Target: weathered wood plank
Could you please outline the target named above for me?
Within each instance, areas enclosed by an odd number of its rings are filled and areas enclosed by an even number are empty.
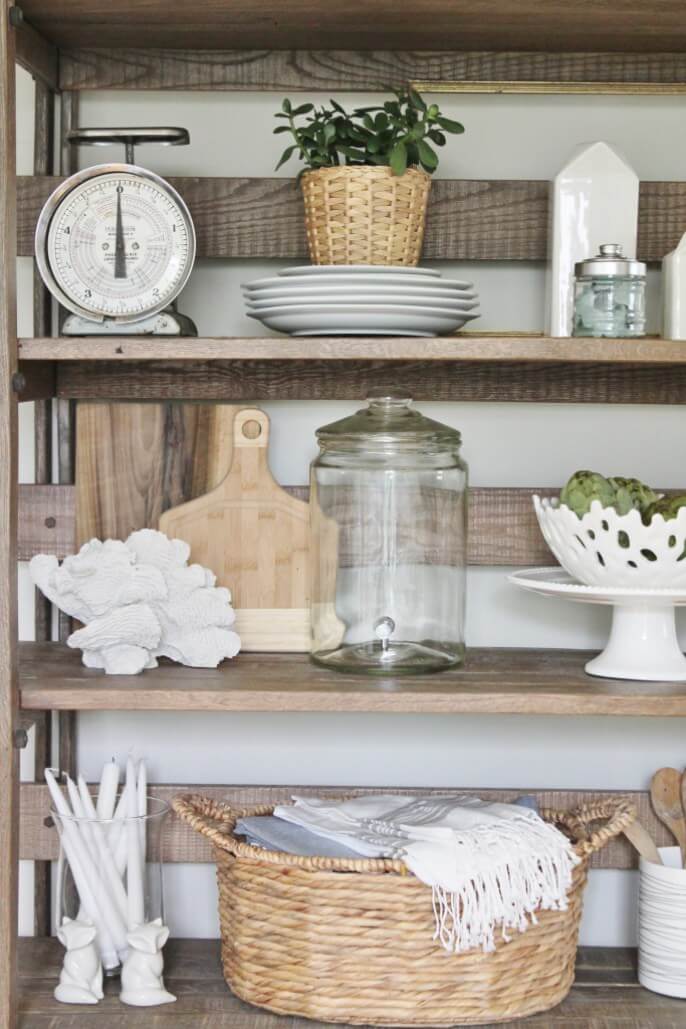
[[[14,389],[17,394],[17,399],[21,402],[51,400],[56,394],[56,370],[53,362],[49,361],[39,362],[28,362],[20,361],[18,367],[18,373],[14,380]]]
[[[126,436],[115,429],[107,453],[94,443],[92,452],[100,454],[98,486],[96,490],[87,481],[85,490],[70,486],[42,486],[24,485],[20,487],[19,556],[24,561],[39,553],[49,553],[61,557],[73,552],[77,545],[91,538],[123,538],[136,529],[156,526],[161,512],[169,507],[199,495],[213,487],[197,474],[175,476],[173,492],[164,487],[171,479],[163,475],[165,441],[162,426],[160,438],[148,442],[149,462],[139,456],[135,476],[129,475],[130,444]],[[533,493],[552,493],[544,488],[474,488],[470,489],[469,504],[468,563],[474,565],[524,567],[539,564],[553,564],[554,560],[539,530],[531,499]],[[204,432],[188,424],[180,428],[191,429],[185,437],[176,436],[173,444],[191,455],[199,449],[193,435],[204,438]],[[78,477],[88,476],[90,465],[83,443],[78,459]],[[289,494],[303,500],[308,500],[309,490],[307,486],[285,486]],[[184,454],[173,453],[165,460],[185,463]],[[76,514],[77,496],[81,511],[80,517]],[[191,417],[186,410],[182,417]]]
[[[629,791],[501,789],[421,788],[389,787],[383,785],[384,792],[409,794],[414,796],[464,794],[488,799],[511,800],[525,793],[535,796],[540,806],[556,809],[569,809],[610,796],[625,797],[637,806],[640,818],[660,846],[672,845],[671,836],[654,815],[647,792]],[[239,808],[287,802],[293,794],[341,796],[377,793],[380,787],[278,786],[218,786],[155,785],[150,787],[151,794],[169,804],[177,794],[199,793]],[[52,806],[46,785],[23,784],[21,788],[21,821],[20,854],[27,859],[55,860],[59,850],[56,830],[44,824]],[[209,841],[189,827],[172,812],[166,822],[161,850],[166,863],[211,863],[214,859]],[[592,858],[591,867],[626,869],[638,867],[636,853],[623,835],[612,841]]]
[[[398,337],[318,337],[298,338],[285,335],[262,337],[202,337],[198,338],[100,337],[23,338],[19,340],[19,352],[26,367],[49,360],[64,362],[87,361],[127,362],[136,361],[163,362],[256,361],[319,361],[424,362],[428,363],[458,361],[501,364],[600,365],[686,365],[686,341],[673,341],[651,336],[633,339],[551,337],[533,333],[461,332],[457,335],[419,339]]]
[[[29,24],[23,22],[16,30],[16,61],[39,82],[54,91],[58,88],[58,59],[57,48],[49,42]]]
[[[508,84],[589,84],[593,87],[671,87],[686,87],[686,59],[683,53],[647,54],[496,51],[449,52],[439,51],[358,51],[248,50],[224,51],[122,48],[115,50],[103,48],[75,49],[68,47],[60,51],[60,86],[64,89],[210,90],[317,91],[321,90],[382,91],[411,82],[466,83],[477,87],[493,83]]]
[[[496,50],[673,52],[686,49],[686,33],[680,0],[661,0],[658,10],[626,0],[581,6],[558,0],[521,0],[514,6],[507,0],[476,0],[457,9],[445,0],[376,0],[372,19],[367,0],[350,0],[343,7],[320,0],[255,0],[250,6],[235,0],[195,0],[194,4],[169,5],[165,0],[149,0],[143,5],[132,0],[115,0],[104,7],[101,0],[22,0],[26,18],[59,47],[124,46],[194,49],[263,49],[318,48],[452,50]]]
[[[686,684],[640,682],[594,678],[583,671],[590,654],[584,651],[469,648],[464,667],[435,675],[420,675],[398,679],[379,679],[374,690],[358,676],[332,672],[313,665],[305,655],[242,654],[216,669],[191,669],[166,662],[142,676],[107,676],[81,666],[79,653],[55,644],[21,644],[21,700],[24,710],[136,710],[324,712],[591,715],[686,717]]]
[[[423,259],[537,261],[547,258],[548,182],[535,180],[457,180],[436,179],[431,190]],[[170,178],[190,207],[197,234],[197,255],[201,258],[258,258],[291,259],[307,257],[302,198],[293,178]],[[647,261],[659,261],[680,239],[686,214],[686,182],[641,182],[638,235],[638,258]],[[18,179],[18,255],[31,257],[36,224],[42,205],[61,179],[48,176],[32,176]]]
[[[173,1009],[157,1010],[124,1009],[116,997],[117,982],[106,983],[106,999],[99,1005],[86,1011],[59,1005],[51,998],[51,991],[60,969],[63,952],[56,940],[24,940],[19,940],[19,960],[21,980],[21,1016],[17,1029],[89,1029],[100,1025],[109,1029],[162,1029],[171,1025],[178,1029],[315,1029],[323,1029],[323,1023],[288,1017],[281,1017],[243,1003],[232,995],[223,982],[218,940],[170,940],[165,948],[165,978],[168,986],[179,998]],[[578,952],[575,983],[569,995],[559,1007],[533,1018],[501,1024],[512,1029],[529,1026],[553,1029],[683,1029],[684,1002],[647,992],[638,986],[636,979],[636,952],[626,948],[581,947]]]
[[[152,362],[142,375],[141,365],[134,362],[62,362],[57,369],[57,396],[91,400],[201,400],[233,403],[293,399],[342,399],[359,401],[368,391],[379,387],[402,390],[417,401],[434,400],[454,402],[505,402],[679,404],[686,403],[686,365],[645,366],[625,364],[482,363],[478,361],[432,362],[371,360],[357,362],[349,360],[256,361]]]
[[[18,491],[19,516],[17,560],[28,560],[37,553],[51,553],[61,558],[74,552],[75,532],[75,495],[73,486],[61,486],[53,484],[21,484]]]
[[[17,662],[17,559],[16,540],[17,518],[17,400],[12,385],[17,366],[16,321],[16,234],[15,29],[11,26],[6,2],[0,18],[0,490],[0,670],[0,862],[0,1029],[14,1029],[16,1014],[16,987],[17,877],[19,799],[18,785],[19,773],[18,752],[14,745],[14,730],[18,723]]]

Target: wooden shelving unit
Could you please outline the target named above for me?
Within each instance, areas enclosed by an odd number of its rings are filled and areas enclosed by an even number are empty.
[[[591,655],[581,651],[471,648],[464,668],[439,674],[373,680],[333,672],[314,666],[305,655],[244,654],[214,670],[187,668],[167,662],[142,676],[111,676],[105,685],[102,674],[82,666],[79,652],[71,651],[60,644],[20,644],[20,701],[23,710],[108,710],[266,712],[343,712],[440,714],[603,715],[686,717],[686,684],[653,683],[603,680],[584,675],[583,664]]]
[[[50,306],[39,283],[35,290],[35,338],[15,340],[14,255],[32,256],[36,217],[46,197],[74,163],[63,134],[78,123],[78,96],[86,89],[369,91],[408,81],[494,92],[686,93],[686,29],[681,2],[664,0],[656,10],[624,0],[614,4],[487,0],[456,4],[440,0],[373,0],[354,0],[341,7],[324,0],[197,0],[192,6],[159,0],[21,0],[21,11],[7,0],[0,26],[0,245],[0,525],[0,872],[0,1029],[193,1026],[305,1029],[306,1023],[265,1014],[242,1004],[223,985],[214,942],[174,940],[168,952],[168,979],[180,1000],[171,1010],[128,1011],[111,998],[94,1010],[67,1009],[51,1000],[60,953],[46,935],[15,945],[17,856],[44,862],[54,858],[44,825],[45,797],[39,786],[18,788],[17,729],[34,720],[39,733],[38,762],[50,760],[49,711],[61,712],[60,766],[71,768],[75,710],[280,711],[672,716],[686,717],[686,685],[599,681],[583,674],[583,652],[474,649],[464,669],[439,676],[376,682],[328,674],[298,656],[244,655],[214,672],[166,665],[135,679],[108,680],[82,667],[78,654],[49,641],[50,611],[38,609],[37,643],[16,645],[16,561],[38,552],[68,553],[74,538],[75,506],[69,413],[72,400],[179,400],[357,399],[375,383],[406,388],[419,400],[683,404],[686,400],[686,343],[663,340],[560,340],[532,334],[469,334],[430,340],[241,338],[179,340],[51,338]],[[431,260],[542,261],[546,255],[547,182],[537,181],[443,181],[432,191],[425,254]],[[197,178],[173,179],[192,209],[202,258],[303,260],[306,252],[300,197],[291,179]],[[623,951],[582,951],[573,993],[558,1010],[526,1022],[547,1027],[606,1025],[611,1018],[625,1029],[664,1029],[684,1023],[684,1006],[637,988],[633,956]],[[473,490],[470,514],[470,564],[521,566],[547,560],[531,513],[530,490]],[[656,261],[679,241],[686,211],[686,183],[643,182],[640,191],[639,258]],[[14,60],[26,67],[36,79],[35,175],[16,179],[14,164]],[[37,486],[16,487],[16,400],[37,400]],[[49,934],[48,867],[36,865],[37,928]],[[181,839],[175,860],[208,860],[202,844]],[[606,867],[630,867],[632,856],[619,844],[605,852]],[[61,107],[60,167],[52,160],[56,102]],[[51,445],[52,398],[57,398],[59,441]],[[53,450],[59,450],[60,485],[51,484]],[[637,797],[643,818],[651,818],[644,795]]]

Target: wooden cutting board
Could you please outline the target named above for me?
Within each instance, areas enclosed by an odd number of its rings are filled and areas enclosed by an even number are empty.
[[[274,480],[268,464],[269,418],[262,410],[249,408],[237,411],[233,425],[233,458],[229,472],[217,488],[203,496],[165,512],[159,519],[159,528],[169,536],[183,539],[191,545],[191,560],[209,567],[217,576],[217,584],[229,587],[237,616],[236,625],[244,651],[308,651],[310,646],[309,609],[309,504],[288,495]]]
[[[240,408],[234,405],[177,403],[96,403],[81,401],[76,403],[76,443],[75,466],[76,503],[76,547],[94,537],[124,539],[134,530],[157,525],[161,514],[166,509],[207,493],[224,479],[231,464],[233,417]]]

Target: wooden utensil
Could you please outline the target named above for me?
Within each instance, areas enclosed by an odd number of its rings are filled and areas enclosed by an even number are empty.
[[[238,411],[234,418],[233,459],[228,475],[218,487],[205,495],[164,513],[159,520],[159,528],[168,535],[186,540],[191,546],[191,560],[209,567],[217,576],[218,584],[230,588],[237,616],[236,627],[245,651],[308,651],[310,646],[309,583],[309,505],[290,496],[275,482],[268,465],[269,418],[262,410],[249,408]]]
[[[658,864],[662,864],[662,860],[656,845],[653,839],[643,825],[639,821],[635,821],[623,829],[624,834],[634,847],[641,857],[650,862]]]
[[[652,805],[656,815],[674,836],[681,851],[682,867],[686,861],[686,821],[682,804],[682,776],[675,768],[662,768],[655,773],[652,779],[650,792]]]

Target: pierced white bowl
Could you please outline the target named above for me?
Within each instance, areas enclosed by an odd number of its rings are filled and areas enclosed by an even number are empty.
[[[560,505],[558,500],[533,496],[534,507],[543,536],[561,566],[578,581],[586,585],[643,589],[674,589],[686,586],[686,555],[686,524],[686,508],[681,508],[676,518],[666,521],[661,514],[653,516],[650,526],[644,524],[638,511],[634,510],[621,516],[612,508],[602,508],[600,501],[593,501],[590,511],[580,518],[565,505]]]

